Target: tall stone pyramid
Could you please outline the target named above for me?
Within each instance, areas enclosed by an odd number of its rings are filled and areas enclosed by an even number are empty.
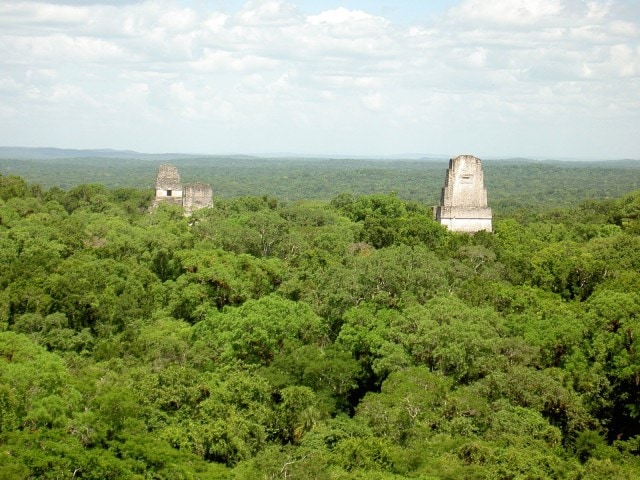
[[[436,220],[450,230],[460,232],[472,233],[483,230],[492,231],[492,213],[487,204],[487,192],[484,183],[481,160],[472,155],[461,155],[450,160],[445,180],[445,184],[442,190],[440,205],[436,208]]]

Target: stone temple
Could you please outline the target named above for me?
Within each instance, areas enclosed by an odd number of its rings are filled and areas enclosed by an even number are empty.
[[[212,200],[212,189],[210,185],[199,182],[195,183],[184,184],[183,201],[184,215],[189,216],[195,211],[201,208],[209,207],[213,205]]]
[[[168,164],[164,164],[159,166],[156,177],[155,190],[155,198],[154,205],[162,201],[168,202],[182,206],[183,202],[183,190],[179,174],[177,167]]]
[[[436,209],[436,220],[450,230],[460,232],[473,233],[483,230],[492,231],[492,213],[487,204],[487,192],[484,183],[481,160],[471,155],[461,155],[450,160],[445,179],[445,184],[442,190],[440,204]]]
[[[184,207],[185,216],[189,216],[195,211],[201,208],[212,206],[212,189],[210,185],[202,183],[181,184],[180,177],[177,167],[167,164],[161,164],[158,169],[155,186],[155,197],[153,205],[155,207],[161,202],[167,202]]]

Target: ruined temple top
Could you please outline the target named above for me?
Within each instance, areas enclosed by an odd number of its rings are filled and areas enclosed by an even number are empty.
[[[460,207],[483,208],[487,208],[487,191],[484,185],[482,166],[480,159],[472,155],[460,155],[450,160],[444,187],[442,190],[441,201],[440,205],[447,207]]]
[[[177,191],[182,190],[182,187],[177,167],[167,164],[163,164],[159,166],[156,178],[156,190],[173,190]]]
[[[161,164],[156,175],[155,198],[151,209],[157,207],[160,203],[165,202],[183,207],[185,216],[189,216],[198,209],[213,206],[212,189],[210,185],[201,182],[181,184],[180,177],[177,167],[169,164]]]

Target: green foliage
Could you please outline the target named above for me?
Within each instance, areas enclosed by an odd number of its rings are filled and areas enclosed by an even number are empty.
[[[71,412],[77,407],[77,393],[70,386],[70,376],[62,360],[54,354],[48,352],[25,337],[12,332],[0,332],[0,433],[26,429],[34,430],[43,427],[56,427],[63,426]]]
[[[502,205],[494,230],[470,236],[448,232],[433,221],[429,208],[396,195],[362,191],[334,196],[333,201],[307,200],[290,203],[266,195],[220,199],[186,219],[178,207],[163,204],[149,212],[150,192],[92,184],[44,191],[15,176],[0,178],[0,469],[3,478],[216,478],[417,479],[558,478],[562,479],[635,478],[640,477],[640,365],[637,341],[640,325],[640,240],[637,227],[637,191],[619,199],[585,200],[568,208],[540,209],[544,199],[525,212]],[[383,163],[359,170],[363,179],[377,183],[390,168]],[[295,167],[285,175],[292,184],[306,185]],[[511,169],[515,172],[545,171],[545,164]],[[589,166],[608,182],[614,175]],[[405,165],[414,177],[420,165]]]
[[[391,372],[406,367],[412,363],[426,365],[431,369],[448,375],[463,383],[477,379],[487,374],[494,367],[500,335],[496,328],[498,320],[492,310],[482,311],[470,308],[454,298],[440,297],[406,309],[403,314],[389,310],[374,311],[369,305],[348,311],[338,339],[362,361],[366,369],[372,372],[378,382]]]
[[[0,175],[0,199],[6,201],[15,198],[24,198],[31,195],[26,181],[21,177],[12,175],[8,176]]]
[[[247,364],[268,365],[282,349],[289,349],[309,343],[321,345],[327,341],[327,328],[322,319],[315,315],[308,305],[283,299],[273,295],[263,297],[258,300],[248,301],[241,306],[233,309],[228,308],[221,312],[212,311],[205,320],[199,323],[193,331],[199,348],[206,349],[212,359],[232,364],[237,361]]]
[[[532,268],[532,280],[535,285],[559,294],[568,299],[586,300],[593,291],[598,283],[606,276],[606,264],[601,260],[595,258],[587,252],[582,251],[576,244],[565,243],[551,245],[540,250],[531,260]]]
[[[224,198],[247,196],[271,196],[283,201],[306,199],[328,200],[344,192],[350,192],[356,195],[366,195],[395,191],[399,197],[434,205],[439,199],[448,159],[393,160],[284,158],[255,158],[243,156],[217,156],[211,157],[171,158],[170,162],[178,166],[186,182],[201,181],[212,184],[217,196]],[[517,213],[518,209],[537,210],[555,207],[576,207],[586,199],[610,199],[619,197],[631,191],[640,189],[637,161],[568,162],[554,161],[542,162],[523,159],[484,160],[485,178],[494,212]],[[0,172],[10,172],[47,188],[56,187],[70,189],[82,184],[99,183],[111,188],[137,188],[150,187],[159,163],[169,159],[69,158],[57,159],[0,159]]]
[[[211,309],[221,309],[227,305],[239,305],[251,298],[258,298],[273,292],[282,281],[284,270],[280,262],[274,259],[257,259],[249,255],[235,255],[222,250],[201,248],[182,252],[175,257],[183,273],[173,282],[164,283],[172,292],[169,298],[169,309],[174,317],[192,322],[204,318]]]
[[[432,249],[441,249],[446,241],[446,231],[441,225],[434,221],[432,212],[420,204],[404,202],[398,198],[395,194],[387,195],[376,194],[376,195],[361,196],[354,200],[348,197],[340,196],[332,200],[332,205],[336,207],[353,221],[361,224],[360,240],[377,248],[400,244],[415,245],[424,245]]]

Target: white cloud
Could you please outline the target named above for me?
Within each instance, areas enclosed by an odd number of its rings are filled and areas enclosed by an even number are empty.
[[[381,111],[383,108],[383,95],[379,92],[373,92],[373,93],[366,95],[362,97],[362,102],[364,106],[368,109],[372,111]]]
[[[9,93],[18,93],[21,89],[22,85],[12,78],[0,78],[0,92]]]
[[[277,60],[253,55],[246,55],[242,53],[235,53],[219,50],[212,50],[205,48],[201,56],[188,64],[196,71],[210,73],[231,71],[236,72],[261,71],[274,68],[278,64]]]
[[[640,124],[640,4],[613,0],[463,0],[427,24],[398,25],[378,14],[344,5],[314,12],[303,11],[295,0],[251,0],[235,11],[206,6],[210,3],[181,0],[116,1],[77,1],[72,5],[19,1],[0,3],[0,102],[3,120],[19,112],[33,128],[44,131],[60,118],[80,117],[100,135],[109,124],[120,146],[151,151],[168,150],[229,151],[242,145],[248,151],[298,150],[313,153],[313,147],[353,153],[377,153],[371,149],[390,151],[457,151],[458,142],[480,149],[476,153],[502,154],[521,138],[526,149],[512,154],[551,155],[557,144],[530,142],[536,131],[541,138],[552,129],[565,128],[567,139],[580,137],[580,128],[609,129],[629,155],[639,150],[640,142],[635,136],[620,143],[620,125]],[[3,121],[0,125],[0,144],[37,137]],[[75,146],[105,145],[99,138],[83,135]],[[574,145],[577,156],[591,149],[588,139]],[[510,126],[508,142],[502,140],[505,124]],[[330,141],[317,141],[318,130]],[[557,119],[567,119],[559,128]]]
[[[44,36],[3,36],[1,39],[4,52],[4,61],[10,64],[18,64],[50,67],[65,63],[87,62],[102,63],[109,63],[116,60],[122,60],[126,58],[123,49],[118,45],[110,41],[96,38],[81,36],[76,37],[60,33]]]
[[[16,109],[12,107],[0,104],[0,118],[2,118],[8,121],[10,121],[14,119],[19,116],[19,111]]]
[[[381,25],[385,26],[389,24],[384,18],[374,16],[366,13],[360,10],[350,10],[340,6],[339,8],[322,12],[320,14],[307,17],[307,22],[311,24],[318,25],[326,24],[333,25],[344,24],[346,23],[353,24]]]
[[[620,77],[631,77],[631,78],[640,76],[640,57],[638,48],[634,49],[630,46],[625,44],[618,44],[611,47],[610,51],[612,67]]]
[[[245,5],[243,9],[235,15],[234,20],[240,24],[260,27],[269,26],[281,26],[293,24],[297,19],[298,15],[295,6],[291,3],[280,0],[250,0]]]
[[[71,105],[80,108],[97,107],[100,105],[93,96],[89,94],[80,87],[75,85],[60,84],[55,86],[40,99],[41,100],[61,105],[67,106]]]
[[[281,75],[278,79],[269,85],[268,90],[272,92],[280,93],[284,93],[288,92],[293,88],[290,81],[290,77],[288,73],[284,73],[286,74]]]
[[[197,25],[198,21],[196,13],[190,9],[175,9],[162,14],[158,20],[158,25],[166,31],[174,33],[181,33],[190,31]]]
[[[507,26],[511,28],[516,28],[526,25],[545,23],[554,24],[560,20],[559,16],[565,9],[563,2],[559,0],[494,0],[490,1],[482,0],[466,0],[457,7],[451,9],[451,15],[458,20],[466,22],[475,22],[485,24]]]
[[[213,12],[206,17],[203,23],[205,30],[212,32],[223,32],[228,20],[229,20],[229,16],[225,14],[217,12]]]
[[[25,2],[0,3],[0,16],[5,22],[8,21],[19,23],[24,27],[34,25],[41,27],[51,28],[82,24],[88,20],[90,14],[88,10],[84,8],[64,5],[49,5],[41,3]]]

